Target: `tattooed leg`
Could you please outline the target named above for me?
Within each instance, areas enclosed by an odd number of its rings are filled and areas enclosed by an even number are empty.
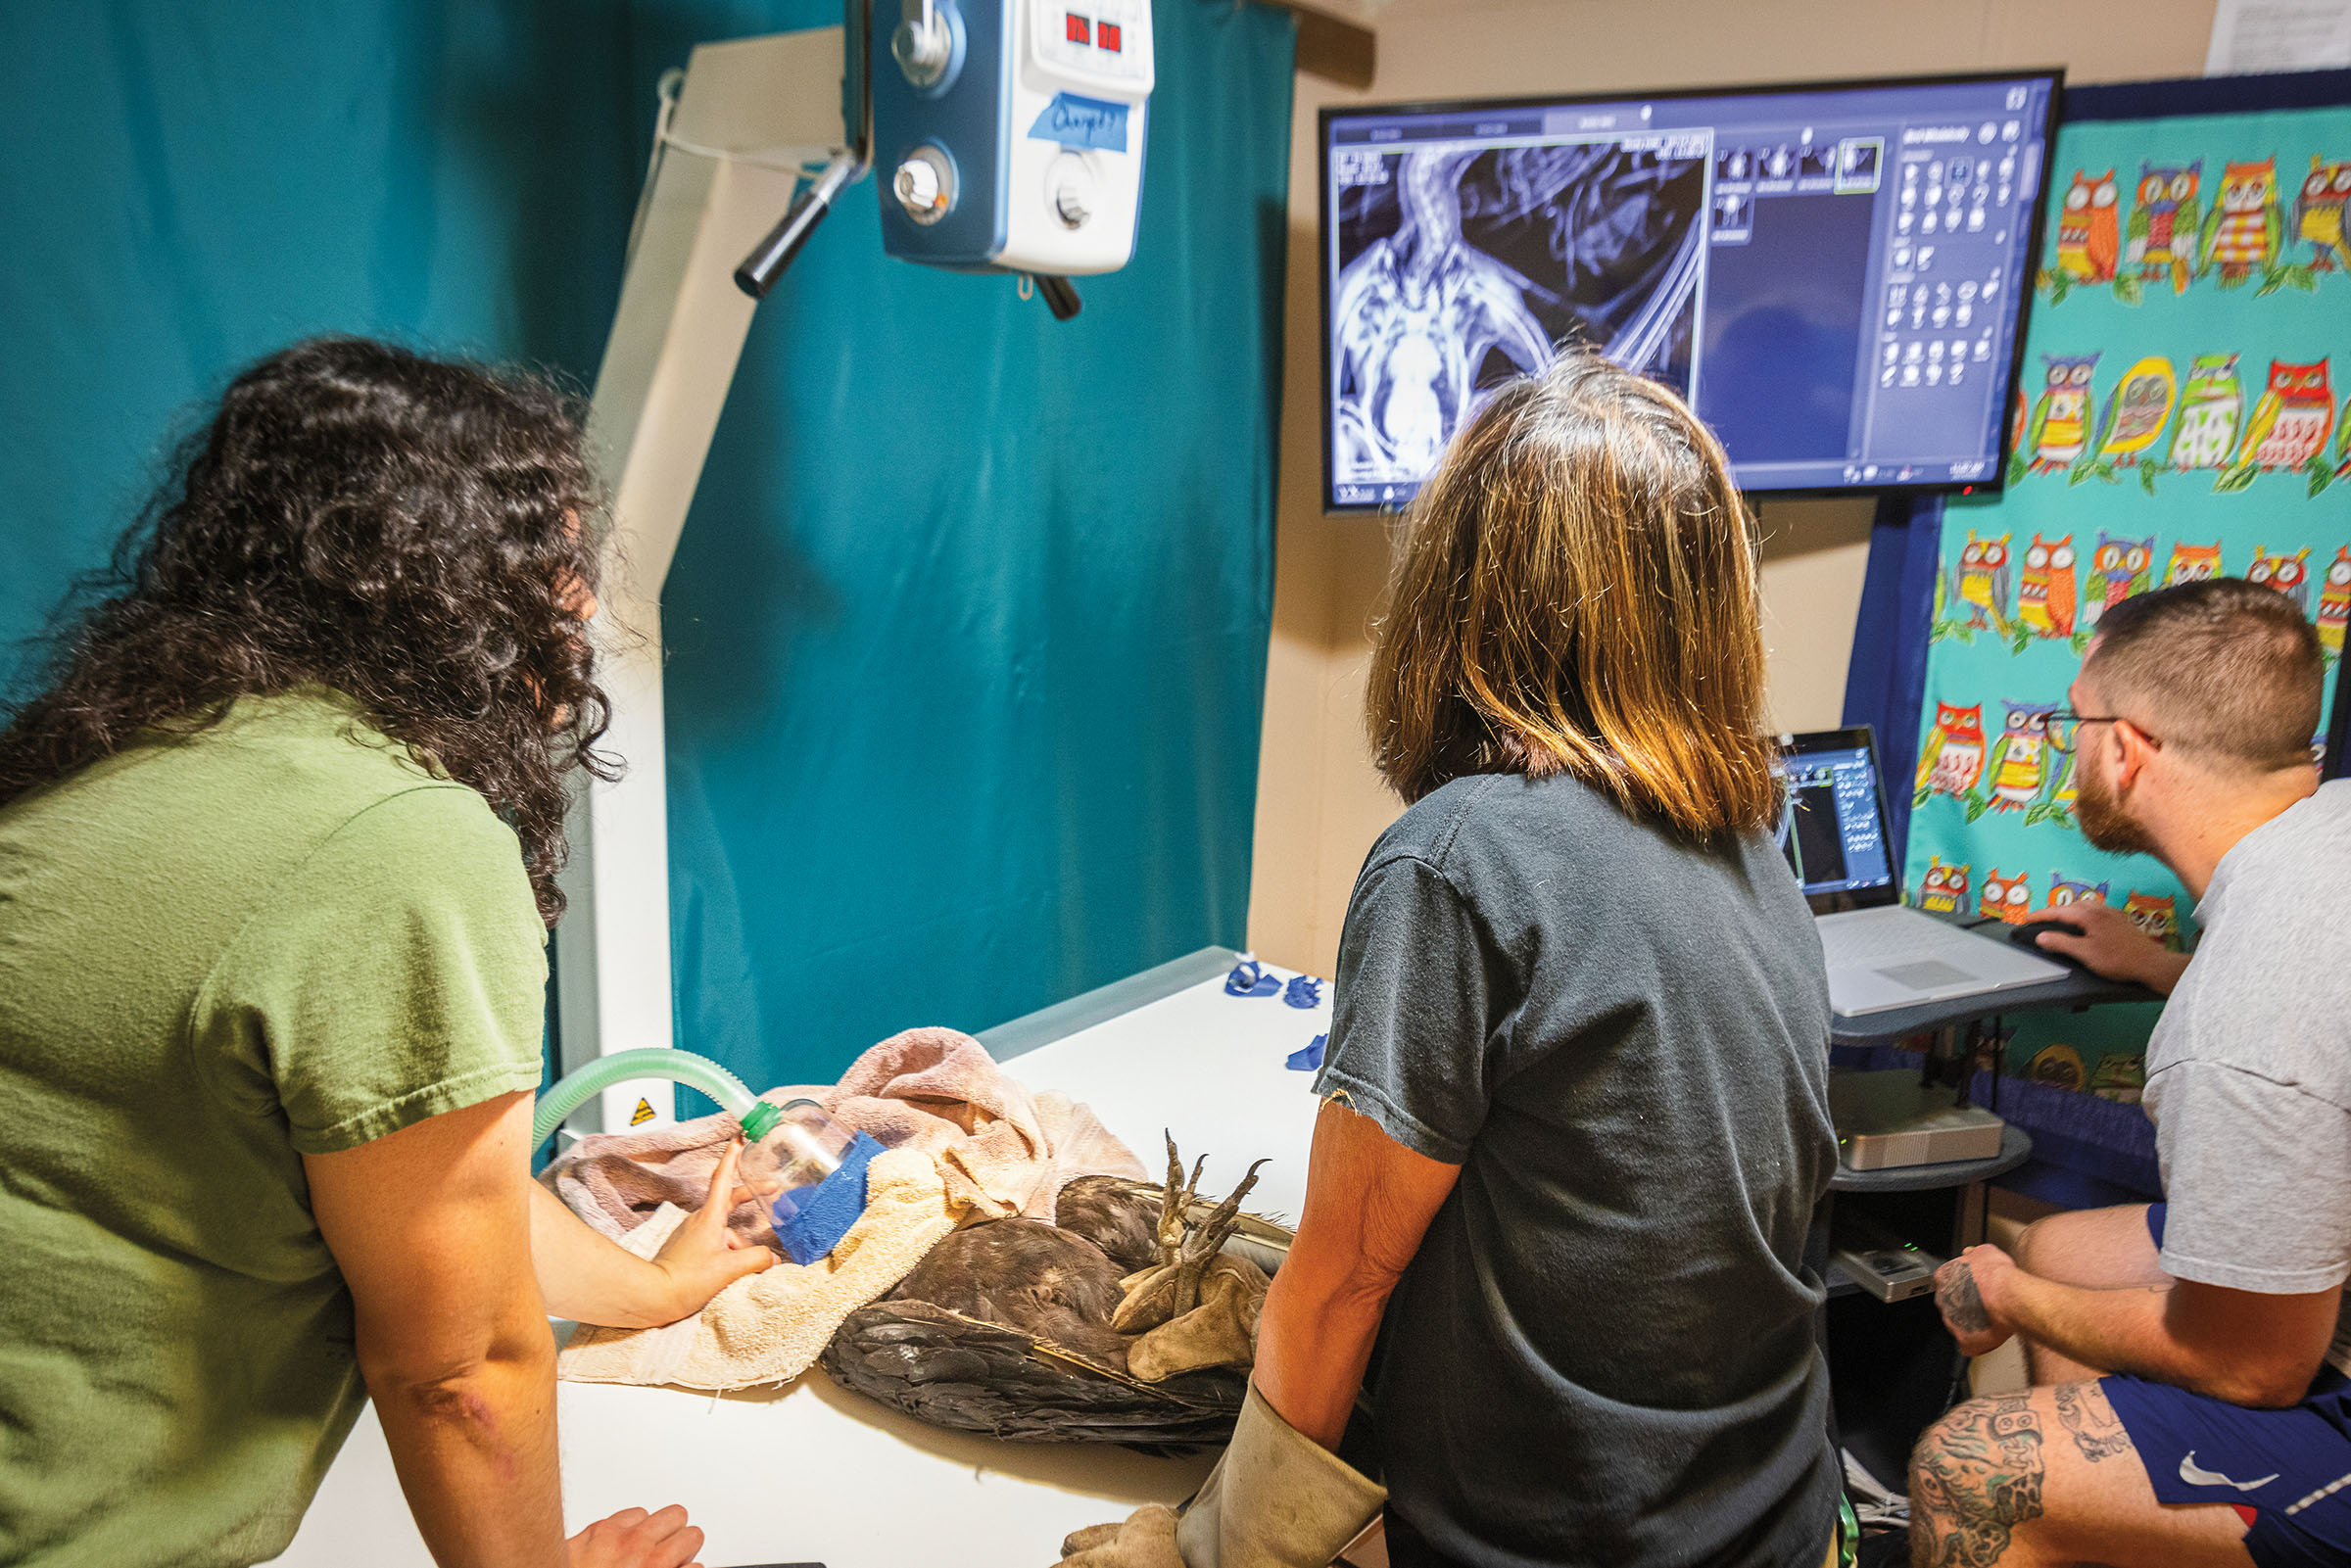
[[[1953,1409],[1924,1436],[1911,1461],[1912,1559],[1915,1568],[1987,1568],[2004,1558],[2017,1525],[2040,1517],[2045,1471],[2040,1421],[2028,1395],[1969,1402]]]
[[[2059,1420],[2071,1436],[2084,1460],[2092,1463],[2133,1451],[2133,1445],[2097,1383],[2061,1384],[2052,1391]]]
[[[2245,1524],[2227,1506],[2165,1506],[2157,1501],[2140,1458],[2097,1382],[2036,1389],[2014,1397],[1973,1401],[1956,1407],[1924,1434],[1911,1460],[1912,1563],[1919,1568],[2031,1568],[2035,1565],[2095,1563],[2121,1568],[2246,1568]]]

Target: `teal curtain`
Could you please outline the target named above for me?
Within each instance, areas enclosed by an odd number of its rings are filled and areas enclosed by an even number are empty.
[[[592,376],[609,318],[642,154],[622,112],[628,63],[620,0],[255,0],[235,5],[191,5],[182,0],[24,0],[0,10],[0,93],[14,126],[0,175],[7,257],[0,320],[0,679],[23,675],[24,647],[75,577],[100,563],[153,479],[164,439],[239,365],[303,335],[335,330],[391,336],[423,348],[536,360]]]
[[[1080,281],[1084,312],[1062,324],[1005,278],[953,275],[884,258],[874,183],[852,189],[757,317],[665,594],[673,909],[679,1040],[761,1083],[828,1080],[874,1039],[915,1023],[980,1029],[1206,944],[1243,941],[1271,591],[1292,29],[1285,15],[1224,0],[1160,0],[1144,202],[1135,259],[1120,273]],[[640,22],[641,78],[720,19],[745,31],[744,8],[671,7]],[[765,9],[763,26],[817,25],[834,12],[814,4]]]
[[[853,189],[758,315],[669,588],[673,923],[681,1039],[763,1082],[831,1077],[865,1043],[917,1022],[980,1028],[1208,943],[1242,940],[1270,597],[1292,34],[1286,16],[1229,0],[1161,0],[1145,204],[1135,262],[1083,288],[1085,313],[1064,325],[1003,279],[945,275],[883,258],[872,182]],[[0,9],[0,89],[19,128],[0,175],[9,251],[0,331],[0,678],[22,692],[27,640],[76,576],[99,564],[154,476],[161,449],[238,365],[304,334],[349,330],[594,376],[650,129],[653,79],[697,41],[836,22],[825,0],[246,0],[236,5],[29,0]]]

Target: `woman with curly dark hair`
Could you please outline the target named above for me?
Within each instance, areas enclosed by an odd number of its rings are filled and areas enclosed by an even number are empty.
[[[441,1562],[563,1561],[548,1312],[625,1325],[681,1317],[766,1256],[730,1250],[718,1202],[649,1266],[592,1234],[528,1178],[530,1098],[540,1079],[546,927],[560,914],[567,773],[610,770],[593,748],[605,720],[584,624],[595,611],[597,493],[575,405],[544,383],[350,338],[299,343],[239,374],[121,548],[110,594],[60,638],[43,685],[0,732],[0,1559],[21,1563],[246,1564],[282,1552],[365,1392],[372,1394],[421,1532]],[[571,1562],[682,1564],[701,1539],[671,1509],[615,1515],[568,1543]]]

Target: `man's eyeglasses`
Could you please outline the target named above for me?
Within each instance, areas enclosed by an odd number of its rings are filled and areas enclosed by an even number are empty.
[[[2091,724],[2121,722],[2123,716],[2093,716],[2059,710],[2046,715],[2046,735],[2049,745],[2057,751],[2070,753],[2075,750],[2080,727]]]

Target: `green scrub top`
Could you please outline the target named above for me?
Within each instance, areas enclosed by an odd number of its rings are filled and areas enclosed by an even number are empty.
[[[546,940],[515,837],[474,789],[432,776],[336,691],[312,689],[236,702],[214,728],[137,745],[0,808],[0,1561],[19,1564],[251,1564],[281,1553],[360,1406],[352,1300],[312,1213],[302,1155],[337,1152],[540,1081]]]

